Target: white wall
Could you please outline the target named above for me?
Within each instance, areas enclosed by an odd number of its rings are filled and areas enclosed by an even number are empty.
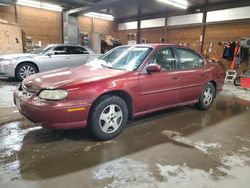
[[[156,19],[142,20],[141,23],[141,28],[151,28],[160,27],[164,27],[165,25],[165,20],[167,19],[163,18],[158,18]]]
[[[133,21],[133,22],[119,23],[118,26],[118,30],[121,30],[119,31],[124,30],[128,30],[137,29],[137,24],[138,22],[137,21]]]
[[[207,13],[207,23],[212,22],[227,21],[231,20],[248,19],[250,18],[250,6],[245,6],[247,7],[234,8],[215,11],[211,11]],[[196,14],[192,14],[177,16],[168,17],[167,20],[167,26],[175,26],[193,24],[201,24],[203,19],[203,13],[194,13]],[[141,28],[145,28],[164,27],[165,25],[165,18],[159,18],[155,19],[141,20]],[[132,21],[134,22],[119,23],[118,25],[118,29],[121,30],[126,30],[137,29],[137,21]]]
[[[165,25],[165,18],[156,18],[158,19],[154,19],[142,20],[141,22],[141,26],[142,30],[143,28],[147,28],[164,27]],[[118,26],[118,30],[126,30],[137,29],[137,23],[139,22],[135,21],[132,21],[134,22],[119,23]]]
[[[250,6],[245,7],[235,8],[234,8],[222,10],[215,11],[211,11],[207,13],[207,20],[208,24],[210,22],[227,21],[231,20],[246,19],[250,18]]]
[[[175,26],[182,25],[193,24],[202,23],[203,15],[203,13],[198,13],[194,14],[185,15],[169,17],[167,19],[167,26]]]

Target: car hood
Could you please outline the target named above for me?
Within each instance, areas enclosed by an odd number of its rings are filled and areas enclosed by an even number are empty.
[[[112,77],[124,75],[128,73],[128,71],[118,70],[106,68],[97,68],[91,65],[84,65],[79,67],[71,68],[67,68],[59,69],[47,72],[36,74],[31,76],[27,78],[23,81],[23,85],[27,88],[35,91],[43,89],[50,89],[63,88],[70,85],[75,84],[82,84],[96,81],[100,81]]]
[[[24,58],[29,57],[37,56],[37,54],[23,53],[19,53],[21,54],[14,54],[4,55],[0,56],[0,60],[9,59],[7,60],[12,59],[16,59],[26,57]]]

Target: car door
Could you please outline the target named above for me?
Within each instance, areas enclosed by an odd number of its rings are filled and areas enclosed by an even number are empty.
[[[43,71],[45,71],[62,68],[67,67],[70,61],[70,59],[67,53],[67,47],[65,46],[57,46],[59,47],[55,47],[49,54],[50,55],[45,55],[44,57],[40,59],[43,69]]]
[[[140,112],[148,111],[164,107],[169,106],[175,105],[178,101],[179,91],[179,74],[176,68],[176,61],[173,49],[168,47],[164,48],[159,48],[151,58],[148,64],[152,63],[157,64],[161,66],[161,71],[153,73],[147,73],[145,69],[141,74],[139,81],[139,90]]]
[[[71,61],[70,62],[69,66],[73,67],[74,66],[79,66],[84,64],[87,63],[87,62],[89,58],[89,53],[84,47],[78,46],[80,47],[76,46],[68,46],[67,49],[67,51]]]
[[[178,64],[180,83],[181,88],[180,89],[180,102],[187,102],[192,101],[198,99],[204,85],[205,77],[206,76],[204,68],[204,60],[195,52],[189,49],[185,48],[175,48],[175,51],[178,58]]]

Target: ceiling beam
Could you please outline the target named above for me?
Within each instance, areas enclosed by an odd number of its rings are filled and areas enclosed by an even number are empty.
[[[77,8],[69,10],[69,14],[78,14],[78,15],[93,11],[100,12],[101,9],[109,8],[112,4],[118,3],[119,1],[123,1],[121,0],[102,0],[96,3],[91,4],[93,5],[84,6]]]

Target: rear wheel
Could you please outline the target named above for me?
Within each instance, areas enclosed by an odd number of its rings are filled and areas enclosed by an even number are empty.
[[[234,85],[237,86],[241,86],[241,81],[240,83],[241,76],[238,76],[234,81]]]
[[[195,105],[200,109],[203,110],[207,110],[211,105],[215,97],[216,93],[214,85],[210,83],[208,83],[204,88],[199,98],[199,102]]]
[[[22,81],[29,76],[34,74],[39,72],[38,71],[38,70],[36,66],[30,63],[23,63],[19,65],[18,65],[16,69],[16,77],[18,81]]]
[[[123,130],[126,126],[128,119],[128,109],[125,101],[119,97],[117,96],[102,96],[93,107],[90,114],[89,123],[89,128],[95,137],[100,140],[108,140],[113,138],[119,135]]]

